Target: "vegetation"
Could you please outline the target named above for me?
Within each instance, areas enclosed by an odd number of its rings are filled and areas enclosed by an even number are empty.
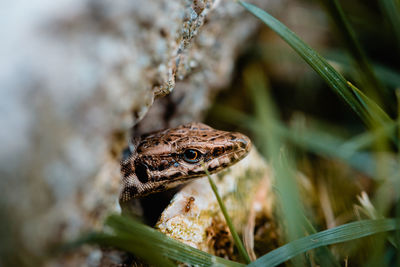
[[[208,119],[212,123],[224,123],[229,127],[241,125],[241,129],[251,136],[260,152],[268,159],[275,172],[280,224],[285,226],[282,246],[258,258],[249,266],[275,266],[281,264],[335,266],[370,265],[389,266],[400,265],[400,200],[400,76],[396,71],[399,67],[399,40],[400,2],[393,0],[380,0],[381,13],[366,6],[363,11],[353,12],[362,4],[355,2],[343,8],[337,0],[320,0],[331,20],[338,40],[342,40],[333,52],[328,44],[323,57],[283,24],[266,12],[246,2],[238,1],[242,6],[258,18],[285,41],[322,79],[324,83],[316,76],[296,88],[297,92],[285,97],[279,96],[274,87],[284,87],[285,82],[268,76],[269,57],[264,43],[258,42],[258,47],[248,43],[249,48],[237,70],[238,75],[237,87],[225,93],[224,99],[214,106]],[[85,241],[115,246],[132,252],[150,263],[157,265],[176,265],[175,261],[204,266],[218,265],[237,266],[244,264],[219,258],[197,250],[170,239],[146,226],[119,216],[111,216],[106,223],[114,230],[110,233],[94,234]],[[307,174],[318,189],[316,196],[304,196],[300,191],[294,174],[299,170]],[[369,20],[375,11],[386,23],[380,26],[382,39],[376,38]],[[308,209],[306,197],[315,199],[321,206],[314,211]],[[363,40],[376,41],[371,44],[358,41],[357,29],[363,29]],[[388,64],[384,67],[372,62],[368,58],[380,59]],[[322,195],[328,198],[328,202],[319,201]],[[337,95],[325,93],[329,89]],[[290,101],[296,102],[296,108]],[[306,107],[311,102],[313,107]]]

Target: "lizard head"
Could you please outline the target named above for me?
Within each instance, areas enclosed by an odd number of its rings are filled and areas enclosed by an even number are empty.
[[[120,197],[120,201],[125,202],[131,199],[141,197],[153,193],[162,191],[206,175],[205,168],[211,173],[215,173],[237,162],[246,156],[250,150],[251,146],[251,142],[249,138],[241,133],[222,131],[214,129],[202,123],[190,123],[177,127],[145,135],[135,139],[132,144],[130,154],[122,161],[121,166],[123,177],[123,189]]]

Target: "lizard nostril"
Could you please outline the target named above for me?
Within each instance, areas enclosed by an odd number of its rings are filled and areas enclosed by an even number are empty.
[[[241,136],[241,138],[238,138],[233,141],[236,142],[242,149],[246,149],[246,151],[249,147],[251,143],[249,139],[245,136]]]
[[[237,141],[239,142],[241,147],[245,148],[247,146],[248,142],[244,139],[238,139]]]

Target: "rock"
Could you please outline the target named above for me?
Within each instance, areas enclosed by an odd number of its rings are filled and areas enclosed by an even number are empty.
[[[89,0],[83,1],[65,0],[54,2],[42,0],[3,3],[3,9],[8,11],[2,17],[0,55],[0,94],[2,121],[0,156],[1,192],[0,213],[2,217],[0,228],[2,232],[1,256],[4,265],[46,264],[53,267],[65,261],[76,266],[79,257],[69,257],[67,261],[47,260],[50,251],[58,244],[77,238],[83,231],[99,227],[106,214],[118,210],[117,200],[120,187],[119,160],[123,148],[127,143],[129,129],[149,113],[136,131],[148,131],[201,119],[216,92],[229,81],[237,51],[257,27],[259,22],[234,1],[129,1]],[[282,1],[257,1],[261,7],[284,8]],[[176,90],[168,100],[161,97]],[[148,112],[153,103],[161,103],[156,107]]]

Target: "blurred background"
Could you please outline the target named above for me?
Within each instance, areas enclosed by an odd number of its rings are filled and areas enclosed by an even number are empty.
[[[26,266],[95,265],[97,258],[92,248],[84,248],[74,255],[54,257],[53,247],[77,237],[85,230],[99,228],[106,214],[118,210],[118,195],[120,188],[119,162],[122,150],[132,136],[193,121],[203,121],[217,129],[238,130],[250,136],[258,150],[270,161],[286,150],[290,170],[303,172],[312,182],[314,193],[299,194],[305,208],[305,215],[318,231],[363,218],[393,217],[399,214],[399,162],[398,131],[392,136],[379,133],[378,126],[366,124],[293,50],[272,31],[238,4],[231,1],[86,1],[65,0],[54,2],[36,0],[29,3],[4,3],[1,19],[0,108],[2,128],[0,132],[0,216],[0,255],[4,266]],[[349,81],[372,99],[395,121],[399,116],[400,56],[399,1],[391,0],[356,1],[338,1],[358,43],[354,44],[338,21],[332,1],[326,0],[251,1],[282,22],[319,53]],[[393,266],[398,263],[395,242],[386,242],[385,235],[333,248],[343,257],[349,256],[355,265],[382,263]]]
[[[312,182],[313,191],[301,191],[307,186],[300,181],[295,182],[285,177],[286,171],[276,178],[285,179],[294,184],[278,185],[278,192],[299,192],[300,196],[281,196],[281,202],[299,208],[318,231],[361,219],[373,219],[399,216],[399,162],[398,129],[391,133],[398,136],[391,140],[391,134],[379,135],[379,127],[364,122],[293,49],[268,27],[261,27],[238,56],[232,81],[226,89],[217,95],[216,100],[207,114],[206,121],[211,125],[244,132],[249,135],[262,154],[271,162],[280,162],[282,157],[288,157],[287,168],[303,172]],[[283,12],[271,13],[319,53],[350,82],[355,85],[376,103],[394,120],[399,117],[399,37],[396,26],[399,21],[399,1],[322,1],[296,1],[288,5]],[[383,235],[375,238],[365,238],[351,244],[344,244],[331,248],[336,256],[340,254],[343,260],[340,264],[359,265],[369,264],[394,266],[399,263],[394,243],[388,244]],[[283,215],[280,222],[290,229],[290,218],[297,218],[294,228],[299,227],[302,216]],[[338,6],[344,14],[347,25],[343,25],[337,10]],[[333,262],[324,262],[316,256],[316,262],[329,267]],[[297,236],[286,233],[286,241]],[[349,28],[351,37],[344,30]],[[297,206],[299,199],[303,204]]]

